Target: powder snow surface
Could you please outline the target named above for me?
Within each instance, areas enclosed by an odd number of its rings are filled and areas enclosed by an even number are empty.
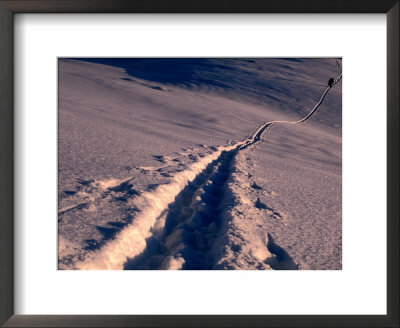
[[[59,269],[198,269],[340,270],[342,265],[341,118],[341,81],[332,88],[320,108],[307,122],[294,125],[275,124],[263,132],[261,140],[242,147],[263,123],[275,120],[299,120],[312,109],[326,89],[329,78],[341,74],[336,59],[59,59]]]

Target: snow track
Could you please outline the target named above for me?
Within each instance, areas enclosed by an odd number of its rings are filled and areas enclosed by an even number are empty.
[[[334,82],[331,87],[327,87],[319,100],[312,110],[303,119],[296,121],[274,121],[263,123],[245,140],[232,145],[221,147],[190,165],[187,169],[174,175],[168,184],[160,185],[153,191],[142,193],[138,201],[141,205],[138,214],[131,223],[123,228],[115,237],[101,248],[91,252],[83,260],[74,264],[75,269],[95,270],[150,269],[210,269],[215,268],[216,241],[221,234],[224,221],[228,219],[226,210],[231,204],[226,204],[231,200],[226,195],[228,191],[227,183],[231,173],[233,160],[238,152],[258,143],[266,131],[275,124],[298,124],[306,121],[316,112],[323,102],[330,89],[341,80],[342,74]],[[285,251],[274,243],[273,238],[269,234],[267,247],[270,254],[276,254],[265,263],[272,269],[293,269],[297,268]],[[66,208],[64,212],[74,209]],[[86,206],[81,204],[77,206]]]
[[[224,150],[218,158],[212,162],[191,182],[177,195],[174,202],[169,205],[168,209],[160,219],[158,224],[152,229],[153,237],[147,241],[148,246],[146,252],[140,256],[129,261],[125,265],[125,269],[211,269],[213,262],[210,252],[217,237],[222,224],[220,215],[223,209],[225,185],[229,176],[230,164],[237,150],[236,146],[233,150]]]
[[[146,247],[146,240],[152,236],[151,230],[166,208],[173,202],[175,198],[185,187],[189,182],[195,180],[198,175],[212,162],[219,158],[223,151],[229,151],[236,148],[236,145],[220,148],[213,153],[192,164],[188,169],[179,173],[174,176],[169,184],[158,186],[154,192],[146,192],[141,195],[141,199],[142,207],[140,212],[131,224],[125,227],[116,237],[97,252],[92,253],[82,262],[76,263],[75,267],[78,269],[95,269],[93,270],[109,269],[116,270],[123,269],[124,264],[128,259],[136,256],[143,252]]]
[[[297,121],[273,121],[267,122],[258,127],[258,128],[248,139],[244,144],[240,146],[240,149],[244,149],[253,144],[261,139],[263,133],[274,125],[277,124],[299,124],[304,122],[308,120],[317,110],[321,106],[327,95],[330,89],[338,83],[342,78],[342,74],[340,74],[334,81],[331,86],[328,86],[324,91],[321,97],[312,110],[303,118]]]

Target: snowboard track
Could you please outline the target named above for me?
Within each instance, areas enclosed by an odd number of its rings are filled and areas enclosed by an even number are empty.
[[[126,253],[126,260],[121,267],[111,267],[111,269],[141,270],[152,269],[186,269],[191,270],[212,269],[215,264],[213,248],[214,243],[222,231],[222,215],[226,206],[225,202],[226,184],[231,172],[233,159],[238,152],[256,144],[262,141],[264,136],[274,124],[296,124],[303,123],[311,117],[323,103],[330,89],[341,80],[342,74],[334,80],[332,85],[326,88],[321,97],[312,110],[303,119],[296,121],[272,121],[263,123],[249,136],[243,141],[221,150],[219,156],[213,160],[199,173],[182,188],[173,201],[166,206],[153,220],[154,224],[150,225],[149,232],[145,238],[145,245],[139,253],[132,255]],[[292,261],[286,251],[275,243],[272,236],[268,234],[268,248],[275,256],[266,262],[272,269],[283,270],[298,270],[298,265]],[[90,265],[85,265],[77,268],[91,269]]]

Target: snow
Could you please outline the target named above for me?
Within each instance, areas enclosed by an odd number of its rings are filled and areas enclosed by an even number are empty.
[[[165,208],[174,201],[176,197],[180,192],[189,182],[194,180],[211,162],[219,157],[222,151],[228,151],[235,148],[233,145],[216,151],[194,163],[187,169],[175,175],[172,180],[168,184],[160,185],[152,192],[145,192],[135,202],[140,208],[140,213],[135,217],[134,221],[123,229],[116,237],[116,238],[108,243],[97,253],[92,254],[82,263],[77,262],[76,267],[79,269],[110,269],[117,270],[122,269],[129,257],[134,257],[140,255],[144,250],[146,246],[146,240],[152,235],[150,231]],[[119,185],[122,186],[125,182]]]
[[[273,124],[264,131],[265,122],[279,120],[298,121],[310,112],[327,89],[328,78],[340,75],[334,59],[59,59],[59,269],[172,269],[276,269],[341,270],[341,81],[329,91],[320,108],[307,122],[293,125]],[[260,141],[254,136],[262,134]]]

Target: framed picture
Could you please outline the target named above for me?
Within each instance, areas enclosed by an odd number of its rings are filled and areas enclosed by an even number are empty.
[[[236,326],[294,327],[299,326],[398,326],[398,294],[399,100],[399,5],[398,1],[331,1],[205,2],[188,4],[183,1],[99,1],[81,2],[59,1],[4,1],[0,1],[1,33],[1,190],[0,323],[7,326]]]

